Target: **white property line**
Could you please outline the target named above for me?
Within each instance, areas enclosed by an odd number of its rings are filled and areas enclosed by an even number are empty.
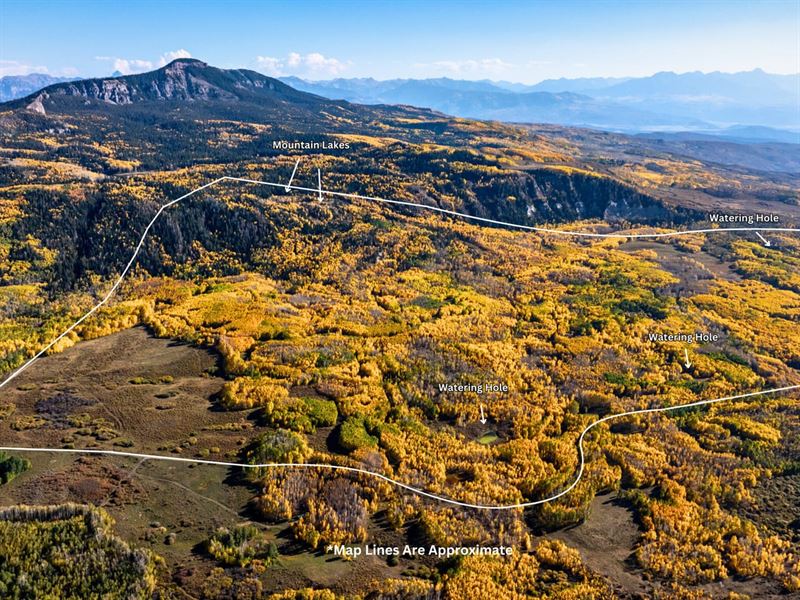
[[[574,231],[523,225],[472,215],[438,207],[413,202],[369,196],[352,193],[338,192],[320,188],[311,188],[299,186],[288,186],[284,184],[229,176],[224,176],[219,179],[282,188],[289,190],[293,190],[348,199],[358,199],[422,209],[489,224],[535,232],[577,237],[625,239],[660,238],[694,234],[729,232],[800,232],[800,228],[756,227],[714,228],[683,230],[655,233],[601,233]]]
[[[164,210],[197,193],[224,181],[233,181],[319,194],[320,199],[324,193],[335,198],[357,199],[429,210],[435,212],[495,225],[535,232],[577,237],[628,239],[661,238],[684,235],[705,233],[770,231],[775,232],[800,232],[799,228],[715,228],[652,233],[599,233],[563,230],[517,224],[471,215],[438,207],[417,203],[328,190],[321,187],[321,175],[318,170],[320,188],[311,188],[230,176],[222,176],[183,195],[162,205],[147,225],[130,259],[108,292],[97,304],[0,383],[0,390],[14,379],[107,302],[119,287],[138,256],[149,232]]]
[[[800,389],[800,384],[778,388],[665,407],[634,410],[603,417],[585,427],[578,438],[579,466],[575,477],[571,484],[563,490],[549,497],[532,501],[503,505],[486,505],[459,501],[448,497],[428,492],[397,480],[378,472],[349,466],[320,463],[273,463],[251,464],[129,452],[110,450],[53,448],[41,447],[0,447],[0,451],[15,452],[29,452],[108,455],[144,459],[242,468],[247,469],[270,468],[290,468],[323,469],[368,475],[379,479],[423,497],[461,507],[496,511],[527,508],[551,502],[564,496],[575,488],[583,476],[585,465],[584,438],[589,431],[601,423],[620,418],[636,415],[671,411],[713,404],[721,402],[766,395]]]
[[[655,238],[700,233],[755,231],[775,231],[794,232],[800,230],[789,228],[749,228],[707,229],[645,234],[627,234],[619,233],[605,234],[569,231],[521,225],[474,216],[442,208],[415,203],[334,191],[282,184],[228,176],[224,176],[214,180],[162,205],[147,225],[130,259],[110,289],[102,299],[81,317],[0,383],[0,390],[28,368],[57,343],[108,302],[119,287],[138,256],[151,229],[164,210],[189,197],[222,181],[235,181],[321,194],[350,199],[359,199],[424,209],[487,223],[543,233],[599,238]],[[116,455],[158,460],[248,468],[292,467],[297,468],[323,468],[371,475],[422,496],[463,507],[496,510],[530,507],[555,500],[570,492],[578,483],[582,477],[585,465],[583,442],[586,433],[599,423],[632,415],[676,410],[731,400],[787,391],[800,388],[800,384],[717,399],[704,400],[677,406],[636,410],[603,417],[589,425],[581,432],[578,445],[580,457],[580,466],[576,477],[570,487],[546,499],[517,504],[494,506],[466,503],[423,491],[378,473],[353,467],[325,464],[299,463],[272,463],[257,465],[122,452],[110,450],[0,447],[0,450],[18,451]]]
[[[121,284],[138,256],[150,230],[165,209],[202,190],[211,187],[225,178],[218,178],[183,195],[161,206],[146,227],[130,259],[110,289],[102,299],[86,313],[22,365],[14,371],[4,380],[0,384],[0,390],[40,358],[44,354],[100,308],[105,305]]]
[[[700,233],[743,232],[771,231],[776,232],[800,232],[798,228],[718,228],[676,231],[644,234],[611,233],[607,234],[564,230],[522,225],[471,215],[438,207],[417,203],[328,190],[321,187],[321,176],[318,172],[320,179],[320,188],[313,188],[228,176],[222,176],[183,195],[162,205],[145,228],[135,249],[127,264],[105,296],[85,314],[0,383],[0,390],[20,374],[107,302],[119,287],[138,256],[149,232],[164,210],[197,193],[224,181],[233,181],[267,186],[317,194],[348,199],[358,199],[422,209],[490,224],[536,232],[578,237],[627,239],[650,238],[660,238]]]

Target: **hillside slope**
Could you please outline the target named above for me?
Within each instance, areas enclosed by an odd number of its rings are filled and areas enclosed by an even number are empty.
[[[495,506],[559,497],[526,510],[472,510],[413,495],[369,476],[317,470],[188,468],[163,461],[126,462],[120,457],[31,456],[31,468],[0,488],[0,503],[105,503],[124,537],[158,553],[157,594],[213,598],[247,597],[481,597],[502,598],[504,588],[518,597],[701,597],[704,586],[733,584],[753,596],[799,591],[794,507],[768,504],[769,518],[751,510],[761,482],[796,477],[800,417],[794,394],[600,423],[601,416],[800,384],[800,285],[797,235],[776,233],[769,248],[748,233],[683,236],[656,240],[580,239],[483,226],[427,211],[284,190],[286,183],[412,201],[508,221],[601,232],[703,223],[708,210],[777,212],[786,222],[798,214],[797,178],[782,170],[764,172],[742,164],[743,149],[686,143],[694,158],[661,141],[549,125],[521,127],[461,119],[410,107],[364,106],[326,100],[243,74],[184,60],[154,73],[116,80],[111,97],[97,81],[49,88],[37,107],[34,98],[0,107],[0,375],[18,367],[96,305],[139,251],[115,295],[2,392],[0,436],[10,448],[98,449],[255,464],[295,461],[357,467],[456,501]],[[554,541],[546,532],[600,517],[597,528],[617,531],[594,509],[596,493],[617,489],[624,530],[615,540],[616,565],[594,560],[605,548]],[[425,547],[513,547],[512,556],[336,557],[325,550],[334,544]],[[652,333],[704,333],[713,343],[660,342]],[[280,183],[276,188],[226,180],[188,195],[225,175]],[[583,439],[585,466],[577,486],[561,497],[579,472],[578,438]],[[23,539],[36,541],[38,524]]]
[[[127,244],[120,245],[115,232],[123,221],[135,232],[145,224],[156,200],[174,197],[223,174],[287,182],[297,160],[302,160],[297,180],[315,186],[318,167],[329,189],[408,200],[517,224],[571,223],[590,219],[605,230],[636,224],[682,227],[694,222],[704,224],[707,210],[771,210],[789,224],[798,217],[798,192],[790,174],[779,171],[765,174],[742,166],[742,147],[710,143],[680,146],[686,157],[656,141],[582,130],[547,127],[524,128],[458,119],[412,107],[364,106],[308,94],[251,71],[217,69],[197,60],[181,59],[154,72],[124,77],[54,84],[34,96],[0,106],[0,144],[4,152],[0,173],[7,184],[0,191],[5,213],[19,215],[6,223],[4,235],[16,248],[28,235],[59,256],[42,267],[42,276],[54,287],[68,289],[86,282],[92,273],[106,276],[119,270],[127,258]],[[224,211],[216,203],[197,201],[192,219],[166,219],[160,243],[146,246],[141,262],[151,274],[171,273],[197,255],[197,245],[214,252],[231,252],[247,263],[264,239],[275,239],[278,226],[239,210]],[[763,149],[761,163],[795,165],[792,153]],[[25,262],[28,251],[21,247],[11,253],[5,273],[13,278],[15,259]],[[704,163],[698,156],[716,156],[729,165]],[[131,180],[140,186],[134,194],[124,192]],[[309,150],[288,149],[296,143],[306,144]]]

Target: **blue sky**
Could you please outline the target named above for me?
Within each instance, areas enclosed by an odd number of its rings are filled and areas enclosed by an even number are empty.
[[[175,57],[190,55],[217,66],[250,68],[272,75],[294,75],[316,79],[371,76],[380,79],[399,77],[450,77],[468,79],[500,79],[532,83],[551,77],[641,76],[660,71],[737,71],[758,68],[777,73],[800,72],[800,1],[608,1],[496,2],[402,1],[205,1],[139,2],[0,0],[0,75],[46,72],[56,75],[102,76],[118,70],[126,73],[152,69]]]

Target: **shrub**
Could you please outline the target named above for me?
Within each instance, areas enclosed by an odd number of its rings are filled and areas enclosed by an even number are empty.
[[[303,436],[291,431],[280,429],[275,431],[261,434],[249,445],[244,450],[244,461],[250,465],[272,463],[301,463],[306,461],[312,452]],[[253,477],[260,477],[262,469],[251,469]]]
[[[19,474],[27,470],[32,466],[29,460],[7,455],[0,451],[0,483],[5,484],[11,481]]]
[[[0,421],[7,417],[13,414],[16,409],[16,405],[12,403],[0,403]]]
[[[264,423],[271,426],[304,433],[311,433],[315,431],[317,426],[328,426],[336,424],[338,413],[335,403],[329,400],[309,398],[286,397],[282,399],[278,399],[264,407],[262,414]]]
[[[234,566],[246,566],[254,560],[257,559],[270,563],[278,557],[277,547],[273,542],[265,540],[257,527],[250,524],[240,524],[231,529],[220,528],[212,535],[207,544],[207,548],[210,555],[225,565]]]
[[[246,377],[241,377],[225,384],[220,396],[221,402],[224,407],[230,409],[246,409],[256,407],[263,407],[270,413],[276,405],[288,397],[288,391],[285,386],[277,384],[266,378],[262,379]]]
[[[376,437],[369,434],[363,417],[357,416],[349,418],[342,423],[339,432],[339,443],[342,448],[348,452],[351,452],[357,449],[370,446],[376,446],[378,441]]]
[[[22,431],[39,428],[47,424],[46,420],[38,416],[30,415],[26,415],[16,419],[11,425],[11,428],[17,431]]]
[[[338,417],[338,413],[336,405],[333,401],[316,398],[307,397],[302,399],[304,403],[308,406],[308,415],[313,425],[319,427],[332,426],[336,424]]]

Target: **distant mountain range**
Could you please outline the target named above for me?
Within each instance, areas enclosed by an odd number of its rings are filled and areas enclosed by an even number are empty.
[[[298,90],[278,80],[248,69],[219,69],[196,59],[180,58],[150,73],[62,82],[0,105],[0,138],[29,140],[33,133],[50,132],[80,165],[96,173],[128,172],[132,163],[138,171],[178,169],[185,165],[211,163],[236,165],[246,157],[269,158],[287,154],[281,142],[301,142],[316,151],[338,156],[342,151],[325,144],[346,142],[360,147],[348,157],[361,161],[357,172],[382,173],[387,159],[398,173],[421,168],[416,151],[405,148],[408,143],[430,148],[425,169],[446,174],[449,161],[467,161],[477,167],[468,179],[452,170],[463,198],[470,198],[469,210],[484,216],[518,222],[573,219],[590,214],[609,216],[608,207],[618,216],[653,222],[675,222],[703,203],[732,197],[728,188],[694,188],[663,185],[654,193],[647,175],[636,175],[648,184],[631,188],[630,179],[643,170],[658,180],[668,167],[666,181],[701,164],[710,173],[723,171],[770,172],[765,198],[794,203],[794,193],[774,186],[795,180],[800,145],[766,143],[745,145],[699,133],[664,133],[634,136],[545,124],[511,128],[491,123],[480,125],[415,106],[352,103]],[[494,110],[512,110],[528,105],[555,115],[564,102],[598,109],[592,97],[572,92],[485,92],[495,84],[484,82],[455,82],[437,80],[400,86],[407,98],[422,88],[452,108],[458,98],[478,105],[475,94],[494,97]],[[486,166],[495,167],[495,138],[504,140],[500,147],[535,149],[520,171],[511,169],[503,185],[481,188]],[[533,175],[537,182],[522,194],[518,189],[518,178],[528,181],[527,168],[547,171]],[[756,127],[736,128],[736,135],[745,141],[764,132]],[[528,213],[527,201],[540,202],[547,198],[559,200]],[[113,162],[96,145],[117,149]],[[687,166],[675,171],[674,161],[686,161]],[[527,200],[513,203],[496,199],[510,197]],[[667,204],[680,207],[678,212],[664,212]],[[615,170],[620,166],[635,164],[637,168]],[[473,146],[488,149],[472,153]],[[452,185],[448,175],[440,179]],[[425,196],[424,187],[414,192]]]
[[[298,130],[310,138],[319,137],[322,133],[351,131],[351,120],[383,121],[397,117],[410,118],[421,114],[430,117],[432,111],[406,107],[361,106],[340,100],[332,100],[295,89],[278,80],[247,69],[220,69],[194,58],[180,58],[157,70],[139,74],[55,83],[24,97],[0,104],[0,112],[10,112],[5,120],[0,118],[0,127],[53,127],[53,123],[75,120],[99,138],[111,131],[131,130],[139,137],[142,129],[151,138],[172,138],[175,129],[191,137],[204,135],[207,122],[220,119],[266,124],[277,139],[294,139]],[[89,113],[93,119],[82,120]]]
[[[545,123],[586,127],[631,133],[654,132],[678,132],[682,135],[703,136],[722,136],[739,141],[772,141],[800,143],[800,75],[774,75],[758,70],[736,73],[658,73],[650,77],[553,79],[530,85],[508,82],[454,80],[448,78],[379,80],[364,78],[309,81],[294,77],[285,77],[280,80],[292,88],[330,99],[370,105],[408,105],[432,109],[454,116],[512,122]],[[4,101],[29,95],[52,83],[73,82],[81,88],[81,81],[36,74],[0,78],[0,100]],[[241,69],[240,73],[256,73]],[[137,93],[150,93],[140,89]]]
[[[702,120],[655,114],[638,107],[625,107],[617,103],[599,100],[586,95],[572,92],[515,92],[489,82],[476,82],[445,79],[377,81],[360,79],[354,80],[339,79],[328,82],[308,82],[293,77],[281,79],[291,87],[333,99],[342,99],[362,104],[396,104],[430,108],[454,116],[512,122],[547,123],[592,127],[622,131],[636,131],[656,129],[701,129],[708,126]]]
[[[46,74],[34,73],[34,74],[15,76],[6,76],[0,77],[0,102],[3,102],[19,98],[24,97],[47,86],[57,83],[69,81],[73,81],[76,78],[54,77]]]
[[[337,79],[325,81],[308,81],[294,77],[281,79],[294,88],[332,98],[367,104],[407,104],[432,108],[455,116],[506,121],[554,123],[633,132],[650,131],[706,131],[724,135],[726,128],[758,127],[751,132],[765,139],[784,139],[788,134],[771,129],[789,130],[790,141],[800,142],[796,134],[800,129],[800,75],[774,75],[758,70],[731,74],[694,72],[681,74],[665,72],[642,78],[591,78],[546,80],[534,85],[486,81],[463,81],[444,78],[423,80],[401,79],[382,81],[371,79]]]

